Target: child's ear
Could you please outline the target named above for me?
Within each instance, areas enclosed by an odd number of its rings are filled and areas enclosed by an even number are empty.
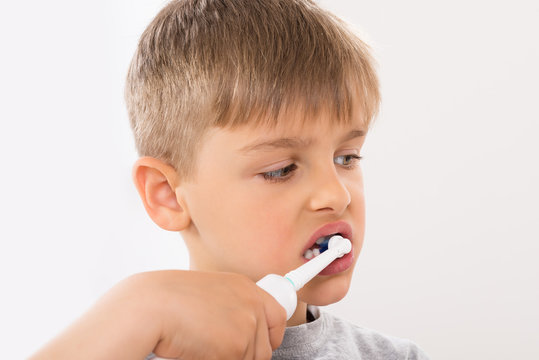
[[[154,222],[163,229],[171,231],[180,231],[185,229],[190,223],[190,216],[184,203],[181,198],[177,197],[175,190],[179,184],[179,178],[173,167],[160,160],[150,157],[142,157],[136,161],[133,167],[133,180],[147,212]]]

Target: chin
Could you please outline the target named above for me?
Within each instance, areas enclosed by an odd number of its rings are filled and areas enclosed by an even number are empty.
[[[298,299],[303,302],[312,305],[324,306],[338,302],[345,297],[349,289],[351,280],[349,276],[332,276],[330,277],[318,277],[314,279],[298,292]]]

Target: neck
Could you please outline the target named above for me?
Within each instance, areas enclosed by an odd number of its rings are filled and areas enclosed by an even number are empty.
[[[286,326],[289,327],[304,324],[307,322],[306,316],[307,308],[307,304],[303,302],[299,301],[298,300],[298,304],[294,313],[292,316],[287,322]]]

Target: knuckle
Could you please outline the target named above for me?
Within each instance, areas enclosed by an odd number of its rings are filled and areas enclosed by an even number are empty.
[[[244,298],[255,298],[256,290],[256,285],[251,279],[246,276],[242,274],[231,274],[231,284],[234,288],[239,289]]]
[[[244,354],[247,347],[244,342],[240,341],[237,339],[233,339],[229,338],[220,342],[220,346],[218,350],[214,353],[216,359],[229,359],[242,358],[243,354]]]
[[[279,322],[283,324],[286,323],[287,319],[287,314],[285,308],[281,306],[279,306],[278,315]]]
[[[241,325],[245,333],[251,333],[257,328],[257,324],[258,322],[256,316],[252,313],[247,313],[243,319]]]
[[[231,273],[231,275],[240,287],[241,286],[250,286],[252,282],[252,280],[245,275],[243,274]]]
[[[248,341],[241,340],[237,340],[237,341],[232,342],[229,349],[230,355],[234,357],[234,358],[238,358],[242,357],[245,353],[247,348],[248,348]]]
[[[260,360],[270,360],[272,357],[272,350],[270,346],[266,346],[260,355]]]

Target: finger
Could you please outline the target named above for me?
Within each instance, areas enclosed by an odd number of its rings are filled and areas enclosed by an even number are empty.
[[[247,360],[251,360],[255,359],[256,351],[256,336],[258,329],[258,325],[260,321],[260,315],[255,313],[253,318],[249,317],[249,325],[246,325],[246,327],[242,333],[243,335],[248,337],[249,341],[246,348],[243,354],[242,359]]]
[[[286,326],[286,312],[284,308],[269,294],[265,290],[260,289],[261,294],[264,304],[264,308],[266,320],[271,347],[273,350],[279,347],[283,339]]]
[[[267,360],[271,359],[272,353],[272,348],[270,343],[268,327],[266,321],[265,310],[262,309],[260,313],[258,318],[257,329],[255,339],[255,355],[254,359],[261,360]]]

